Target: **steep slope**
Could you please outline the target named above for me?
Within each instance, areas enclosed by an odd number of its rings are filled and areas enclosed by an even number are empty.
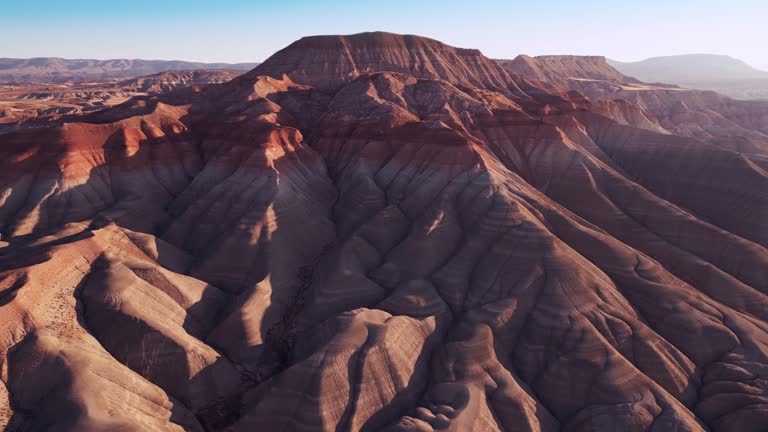
[[[384,71],[406,73],[421,78],[441,79],[456,85],[496,89],[505,92],[521,93],[504,69],[474,49],[454,48],[428,38],[410,35],[399,35],[381,32],[374,32],[345,36],[324,36],[303,38],[283,49],[242,78],[248,81],[261,74],[277,78],[287,75],[296,83],[311,85],[320,89],[337,89],[340,85],[365,73]]]
[[[508,74],[477,52],[466,54],[427,38],[380,34],[305,38],[275,55],[253,72],[224,84],[137,99],[61,126],[11,132],[0,148],[0,225],[7,245],[0,252],[0,424],[8,429],[45,431],[156,430],[226,431],[279,430],[302,431],[761,431],[768,420],[768,244],[768,174],[763,160],[692,138],[652,130],[652,121],[630,102],[593,101],[558,84]],[[558,73],[551,64],[538,66],[544,76]]]

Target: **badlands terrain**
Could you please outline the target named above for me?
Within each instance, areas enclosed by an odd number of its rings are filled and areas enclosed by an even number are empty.
[[[474,49],[455,48],[424,37],[366,32],[358,35],[305,37],[278,52],[256,68],[225,83],[165,88],[140,79],[125,100],[55,119],[15,123],[0,131],[0,426],[5,431],[384,431],[388,432],[475,431],[686,431],[766,432],[768,420],[768,103],[736,100],[714,93],[627,78],[600,57],[549,56],[493,61]]]
[[[111,79],[92,82],[78,82],[74,77],[65,82],[54,83],[48,82],[0,83],[0,131],[22,127],[48,125],[59,123],[72,116],[96,111],[123,103],[133,97],[164,93],[185,87],[224,83],[243,73],[242,71],[230,70],[194,69],[190,70],[166,71],[151,75],[122,80]]]
[[[203,63],[195,62],[130,59],[95,60],[91,59],[68,59],[49,57],[40,57],[27,59],[0,58],[0,82],[7,83],[22,83],[37,82],[60,83],[78,83],[111,80],[120,80],[155,74],[168,71],[203,69],[219,69],[247,71],[255,67],[259,63]]]

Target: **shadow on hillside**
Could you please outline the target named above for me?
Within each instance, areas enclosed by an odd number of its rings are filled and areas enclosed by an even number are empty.
[[[278,174],[242,162],[250,158],[266,163],[264,141],[270,130],[240,130],[225,122],[212,125],[210,134],[232,131],[221,135],[217,144],[231,148],[213,148],[211,154],[204,154],[201,142],[206,137],[163,127],[164,137],[151,138],[149,126],[138,121],[131,129],[126,126],[114,130],[103,143],[103,161],[97,152],[84,154],[92,163],[81,184],[65,189],[60,188],[68,182],[60,169],[70,165],[71,149],[58,134],[50,135],[38,153],[26,158],[18,157],[40,138],[33,133],[17,139],[17,146],[5,146],[6,160],[20,161],[2,164],[19,172],[35,172],[28,188],[12,187],[10,196],[19,203],[11,220],[16,221],[36,211],[39,215],[29,235],[10,238],[11,245],[0,252],[0,267],[10,271],[45,262],[54,247],[94,237],[92,232],[112,224],[157,237],[155,261],[162,266],[178,271],[178,248],[192,255],[191,274],[231,295],[229,302],[213,321],[219,325],[233,313],[236,332],[247,333],[246,311],[238,309],[246,294],[267,278],[272,268],[272,238],[280,235],[281,223],[279,214],[274,215],[276,228],[269,232],[264,223],[254,237],[253,222],[268,219],[267,213],[275,202]],[[234,423],[242,414],[242,398],[245,392],[292,365],[295,321],[303,306],[304,294],[312,282],[312,263],[296,263],[293,298],[285,305],[285,293],[270,292],[270,304],[259,319],[263,322],[261,346],[243,346],[245,356],[254,355],[257,373],[250,372],[241,377],[247,383],[228,396],[195,413],[206,430],[218,430]],[[189,352],[164,334],[148,327],[130,343],[112,332],[122,318],[117,314],[95,322],[115,322],[107,329],[90,328],[81,294],[82,286],[77,289],[81,326],[90,331],[116,360],[164,389],[176,405],[189,403],[176,385],[189,377]],[[272,184],[254,193],[251,183],[239,184],[236,178],[229,186],[243,187],[241,195],[226,195],[226,190],[203,189],[191,199],[196,206],[206,197],[211,205],[190,221],[193,225],[181,242],[168,241],[168,229],[193,206],[174,207],[176,199],[194,184],[214,179],[214,186],[251,169],[257,170],[249,176]],[[153,110],[138,100],[133,105],[106,111],[90,118],[95,122],[104,123],[129,115],[146,114]],[[196,387],[228,359],[223,356],[191,378],[187,387]],[[71,222],[89,222],[90,226],[77,233],[57,237],[57,229]],[[190,306],[183,326],[189,333],[194,326],[190,321],[212,294],[205,294],[199,302]],[[169,375],[146,368],[148,361],[173,365]],[[222,164],[237,162],[236,170],[221,177]],[[186,407],[171,408],[175,419],[182,422]],[[199,236],[202,229],[209,234],[204,241],[187,241]],[[195,334],[202,341],[209,344],[207,334]],[[20,419],[30,413],[18,406]],[[320,248],[307,239],[307,247]],[[191,118],[182,118],[181,123],[190,124]],[[137,139],[139,130],[148,138]],[[20,281],[13,290],[24,289]],[[96,261],[94,269],[104,264]],[[89,283],[90,275],[81,284]]]

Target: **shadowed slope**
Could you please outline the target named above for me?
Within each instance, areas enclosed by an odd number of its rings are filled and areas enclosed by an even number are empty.
[[[124,430],[459,431],[761,431],[768,420],[768,238],[768,174],[759,157],[672,133],[629,101],[593,101],[559,83],[514,77],[476,51],[459,50],[422,37],[375,34],[303,38],[246,75],[226,84],[133,101],[60,128],[13,133],[4,148],[2,219],[8,247],[0,250],[0,363],[5,371],[0,388],[0,424],[36,430]],[[554,77],[558,72],[551,62],[538,66]],[[557,58],[557,69],[573,63]]]

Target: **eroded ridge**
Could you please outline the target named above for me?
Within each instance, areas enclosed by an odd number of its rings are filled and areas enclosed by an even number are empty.
[[[768,183],[764,132],[741,120],[739,128],[711,128],[702,136],[668,127],[675,117],[657,117],[647,103],[601,96],[595,85],[566,88],[577,72],[601,81],[622,80],[598,59],[522,59],[512,72],[474,50],[459,49],[419,37],[375,33],[301,39],[246,75],[227,83],[137,99],[54,128],[28,129],[1,135],[0,224],[6,244],[0,251],[0,426],[13,431],[552,431],[762,431],[768,423]]]

